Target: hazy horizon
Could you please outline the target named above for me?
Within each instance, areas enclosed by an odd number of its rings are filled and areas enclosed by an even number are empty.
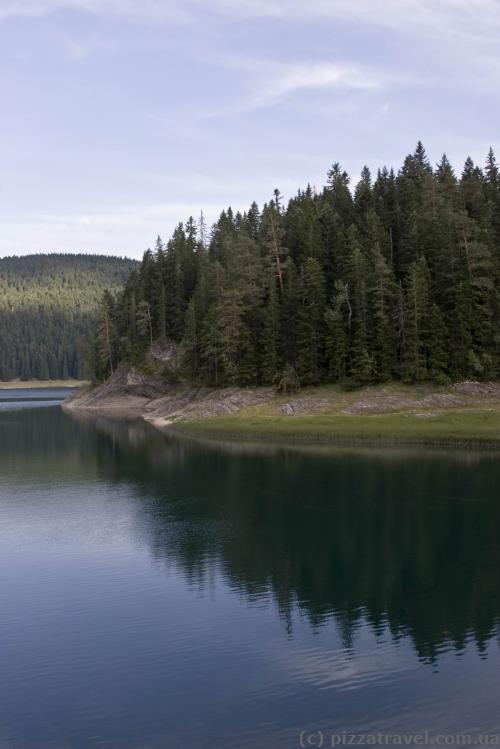
[[[22,259],[37,256],[54,256],[77,257],[82,256],[98,258],[107,258],[132,261],[136,263],[140,263],[141,259],[140,257],[132,257],[128,255],[120,255],[116,253],[98,252],[87,251],[83,250],[75,252],[67,251],[38,251],[19,253],[0,255],[0,262],[3,261],[15,259]]]
[[[10,0],[0,5],[0,90],[6,106],[0,129],[3,147],[0,168],[0,257],[25,254],[82,252],[139,258],[159,233],[166,239],[176,224],[203,211],[210,224],[228,204],[238,211],[268,200],[277,186],[288,199],[308,183],[321,188],[331,163],[339,160],[355,182],[365,162],[373,171],[384,165],[397,167],[421,139],[433,164],[446,152],[458,173],[469,155],[482,167],[489,147],[499,145],[497,87],[500,70],[497,42],[500,25],[500,5],[492,0],[389,0],[375,12],[369,0],[311,0],[306,6],[299,1],[225,0],[173,0],[167,3],[145,0],[140,6],[130,0]]]

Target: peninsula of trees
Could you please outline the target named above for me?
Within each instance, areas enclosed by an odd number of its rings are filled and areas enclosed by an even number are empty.
[[[329,169],[326,186],[319,192],[308,186],[285,205],[278,190],[261,211],[255,202],[244,214],[226,209],[209,233],[202,217],[179,225],[166,245],[159,237],[154,251],[146,251],[140,269],[133,271],[120,294],[106,293],[100,311],[94,350],[96,376],[103,380],[120,362],[141,363],[152,344],[176,344],[182,360],[181,375],[186,381],[213,384],[315,384],[329,382],[352,386],[389,380],[448,382],[465,378],[490,379],[500,375],[500,176],[493,151],[489,152],[484,170],[468,158],[459,177],[445,155],[433,169],[421,142],[397,172],[383,167],[373,179],[367,166],[354,188],[338,162]]]
[[[117,293],[137,263],[133,261],[114,257],[62,254],[18,256],[0,259],[0,380],[22,379],[27,380],[37,379],[41,380],[74,378],[83,379],[89,376],[89,341],[92,337],[99,306],[106,288]]]

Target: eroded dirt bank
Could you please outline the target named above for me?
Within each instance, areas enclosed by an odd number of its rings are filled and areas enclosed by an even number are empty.
[[[435,419],[444,414],[477,409],[486,412],[500,410],[500,382],[464,382],[442,387],[428,385],[409,386],[399,383],[371,386],[353,392],[346,392],[335,386],[308,388],[293,394],[279,394],[271,387],[227,388],[193,387],[182,385],[168,385],[160,379],[145,375],[133,369],[119,371],[105,383],[92,389],[84,389],[66,401],[63,407],[69,410],[137,415],[159,427],[164,427],[181,422],[197,422],[239,414],[240,419],[258,420],[262,419],[287,422],[297,416],[350,417],[357,421],[356,417],[404,414],[417,419]]]
[[[64,404],[64,409],[84,411],[104,411],[108,412],[139,415],[156,426],[163,427],[179,421],[197,420],[232,414],[243,409],[264,404],[272,401],[276,394],[274,388],[246,388],[230,387],[224,388],[190,387],[182,385],[168,385],[160,380],[132,370],[117,372],[105,383],[92,389],[87,389],[68,399]]]

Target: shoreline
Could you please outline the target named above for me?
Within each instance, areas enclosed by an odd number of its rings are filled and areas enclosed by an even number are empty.
[[[32,389],[36,388],[40,389],[61,388],[80,388],[88,386],[91,382],[84,380],[64,380],[28,380],[24,381],[18,380],[0,381],[0,390],[23,389]]]
[[[288,433],[254,432],[215,430],[209,427],[200,429],[187,422],[183,426],[179,425],[160,426],[154,423],[155,428],[167,430],[174,434],[198,440],[206,440],[214,442],[237,441],[251,444],[253,442],[267,445],[286,446],[316,446],[346,448],[393,449],[400,447],[409,449],[413,448],[470,449],[477,451],[500,451],[500,438],[491,440],[484,440],[476,438],[439,439],[429,436],[401,437],[382,436],[374,437],[364,434],[345,436],[333,431],[327,435],[316,432],[292,432]]]
[[[143,419],[156,428],[191,437],[224,440],[258,441],[264,443],[381,447],[385,446],[466,448],[495,450],[500,447],[500,383],[466,382],[448,386],[410,385],[391,383],[366,387],[356,391],[343,391],[335,385],[310,388],[284,395],[265,387],[244,388],[230,387],[224,388],[192,387],[185,385],[169,385],[133,371],[119,373],[102,385],[70,396],[62,406],[69,411],[97,413],[118,417],[130,416]]]

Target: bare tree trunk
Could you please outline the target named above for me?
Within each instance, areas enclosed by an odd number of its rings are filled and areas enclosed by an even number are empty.
[[[272,215],[270,216],[273,239],[273,245],[275,256],[277,273],[279,281],[280,289],[282,296],[284,292],[284,287],[283,278],[279,253],[277,240],[274,223]]]
[[[106,308],[105,315],[106,341],[109,361],[110,371],[111,375],[113,375],[114,371],[112,357],[111,343],[110,339],[109,322],[109,316]]]
[[[352,319],[353,311],[352,313],[352,308],[349,297],[349,285],[350,284],[346,283],[345,288],[346,301],[348,308],[349,312],[348,321],[348,326],[350,329]]]
[[[465,227],[462,230],[466,260],[467,269],[469,278],[471,274],[470,270],[469,249],[469,244],[466,236]]]
[[[414,303],[415,327],[416,344],[415,347],[415,363],[417,379],[419,378],[420,368],[420,357],[419,334],[418,311],[418,301],[417,288],[415,284]]]
[[[197,344],[197,340],[196,317],[196,313],[195,308],[193,303],[193,340],[194,358],[194,362],[197,379],[198,377],[198,365]]]
[[[200,214],[199,225],[199,241],[202,248],[205,251],[207,247],[207,238],[206,225],[204,215],[202,210]]]
[[[220,303],[222,299],[221,279],[220,276],[220,266],[217,260],[216,267],[216,274],[217,292],[218,302]]]
[[[400,365],[402,365],[404,350],[405,352],[406,338],[405,320],[404,307],[404,298],[403,294],[402,283],[399,279],[399,323],[400,345]]]
[[[150,345],[152,348],[153,342],[153,336],[152,321],[150,307],[149,303],[147,303],[147,307],[148,323],[150,335]]]

